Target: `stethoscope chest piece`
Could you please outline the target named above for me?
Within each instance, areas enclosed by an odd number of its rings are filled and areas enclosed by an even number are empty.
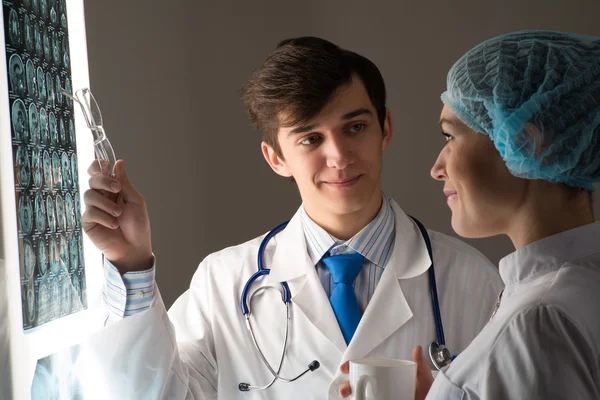
[[[430,358],[436,369],[440,370],[444,367],[450,364],[453,358],[451,352],[443,345],[441,345],[435,341],[430,344],[429,349],[429,354]]]

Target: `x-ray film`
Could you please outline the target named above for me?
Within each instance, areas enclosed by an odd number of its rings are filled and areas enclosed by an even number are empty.
[[[66,0],[3,0],[3,4],[13,153],[22,303],[23,329],[28,330],[87,308],[86,284],[81,225],[80,195],[78,180],[73,101],[60,94],[59,88],[71,93],[71,72]]]

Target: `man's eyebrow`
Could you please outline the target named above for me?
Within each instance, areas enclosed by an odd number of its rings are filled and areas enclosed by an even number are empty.
[[[300,126],[293,129],[288,133],[288,136],[308,132],[313,130],[319,125],[315,124],[310,125]]]
[[[367,114],[372,116],[374,114],[368,109],[363,107],[355,110],[343,115],[341,119],[347,120],[351,119],[360,115]]]
[[[343,120],[349,120],[358,116],[365,114],[373,116],[373,113],[369,109],[362,107],[345,114],[340,118]],[[310,125],[306,125],[297,127],[291,130],[288,134],[288,136],[298,134],[305,133],[314,130],[318,127],[318,124],[312,124]]]

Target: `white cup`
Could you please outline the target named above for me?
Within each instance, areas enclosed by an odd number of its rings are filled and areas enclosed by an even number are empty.
[[[350,363],[350,382],[352,393],[352,399],[357,400],[387,400],[391,399],[400,400],[414,400],[415,396],[416,382],[416,365],[413,361],[376,358],[369,358],[352,361]]]

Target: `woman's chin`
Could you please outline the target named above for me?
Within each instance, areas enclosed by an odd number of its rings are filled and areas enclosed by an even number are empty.
[[[452,228],[456,234],[461,237],[470,239],[485,238],[497,235],[494,233],[490,233],[489,231],[483,223],[464,218],[461,218],[453,213],[451,222]]]

